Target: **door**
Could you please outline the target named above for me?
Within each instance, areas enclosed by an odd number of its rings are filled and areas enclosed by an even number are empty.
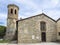
[[[46,42],[46,33],[44,32],[42,32],[41,36],[42,42]]]

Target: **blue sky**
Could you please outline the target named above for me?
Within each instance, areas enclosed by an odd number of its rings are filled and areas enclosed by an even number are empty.
[[[42,12],[42,9],[44,13],[49,16],[55,20],[58,20],[56,19],[60,18],[60,0],[0,0],[0,25],[5,25],[6,27],[7,19],[7,14],[8,16],[7,12],[8,8],[7,10],[7,5],[10,4],[17,4],[15,5],[19,6],[19,19],[20,17],[25,18],[39,14],[43,13]]]

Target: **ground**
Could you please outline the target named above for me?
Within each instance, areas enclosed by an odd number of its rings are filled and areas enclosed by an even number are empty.
[[[0,45],[60,45],[60,43],[48,42],[47,43],[43,42],[44,43],[40,43],[30,44],[14,44],[4,43],[0,43]]]

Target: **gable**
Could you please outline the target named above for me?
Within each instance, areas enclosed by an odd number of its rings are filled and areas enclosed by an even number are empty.
[[[41,14],[40,14],[33,16],[23,19],[17,21],[20,21],[25,20],[38,16],[42,16],[43,15],[55,22],[57,22],[55,20],[43,13]]]

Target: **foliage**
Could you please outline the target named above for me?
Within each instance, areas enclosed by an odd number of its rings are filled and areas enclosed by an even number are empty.
[[[5,34],[6,30],[6,27],[4,26],[0,26],[0,38],[3,38]]]

